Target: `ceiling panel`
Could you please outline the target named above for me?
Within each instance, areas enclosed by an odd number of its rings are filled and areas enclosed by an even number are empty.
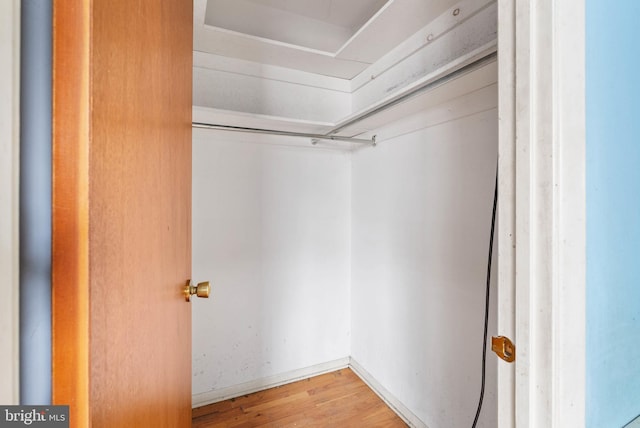
[[[194,50],[310,72],[345,79],[352,79],[396,46],[426,25],[454,4],[455,0],[194,0]]]
[[[274,8],[288,11],[299,15],[318,20],[349,29],[354,32],[368,21],[388,0],[275,0],[249,0],[250,2]]]
[[[299,46],[322,51],[333,52],[340,48],[352,35],[349,29],[282,9],[270,7],[250,0],[209,0],[204,23],[210,26],[221,28],[248,35]]]

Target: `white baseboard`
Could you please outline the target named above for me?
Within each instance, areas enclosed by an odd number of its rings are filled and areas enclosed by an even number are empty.
[[[267,389],[297,381],[303,379],[349,367],[350,357],[345,357],[340,359],[315,365],[268,377],[259,379],[220,389],[192,395],[192,407],[195,408]]]
[[[360,378],[406,423],[413,428],[430,428],[385,388],[352,357],[345,357],[340,359],[275,375],[212,391],[192,395],[192,407],[195,408],[256,392],[294,382],[303,379],[327,373],[349,367]]]
[[[428,426],[414,414],[401,402],[395,397],[385,388],[352,357],[349,358],[349,367],[398,415],[406,423],[413,428],[428,428]]]

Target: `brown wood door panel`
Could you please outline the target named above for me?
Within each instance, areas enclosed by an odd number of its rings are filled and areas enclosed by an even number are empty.
[[[189,426],[191,413],[191,309],[180,292],[191,273],[191,154],[192,2],[183,0],[144,1],[116,0],[71,1],[54,2],[54,258],[53,262],[54,338],[54,403],[71,405],[72,426],[165,427]]]

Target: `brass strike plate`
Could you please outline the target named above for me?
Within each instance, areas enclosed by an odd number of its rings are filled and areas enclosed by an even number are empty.
[[[496,337],[492,337],[492,344],[491,348],[493,352],[497,354],[503,360],[510,363],[515,361],[515,346],[508,337],[501,336]]]

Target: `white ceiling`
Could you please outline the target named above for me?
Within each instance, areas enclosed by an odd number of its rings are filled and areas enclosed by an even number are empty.
[[[247,0],[253,3],[287,11],[310,18],[353,30],[354,32],[378,11],[388,0],[330,0],[326,1],[310,0]]]
[[[363,25],[385,4],[387,0],[355,0],[345,1],[321,0],[208,0],[204,24],[258,37],[324,51],[335,52],[349,40],[359,28]]]
[[[228,57],[232,57],[346,79],[352,79],[393,48],[445,11],[452,4],[453,0],[194,0],[194,50]]]

